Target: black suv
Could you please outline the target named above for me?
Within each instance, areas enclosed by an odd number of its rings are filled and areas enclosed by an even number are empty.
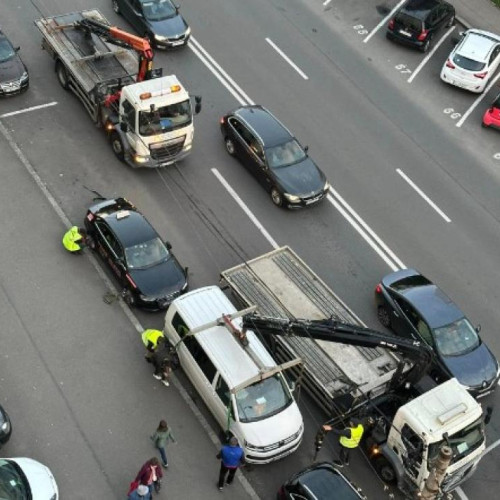
[[[408,0],[398,11],[388,24],[386,35],[388,39],[407,45],[413,46],[424,52],[428,50],[435,35],[444,27],[449,28],[454,24],[455,18],[455,8],[444,0]]]
[[[298,208],[314,204],[322,200],[327,194],[330,186],[324,174],[307,154],[308,148],[303,148],[287,128],[264,107],[257,105],[240,107],[222,117],[220,121],[220,125],[226,149],[230,155],[238,157],[243,164],[259,181],[270,194],[274,204],[278,206],[286,206],[290,208]]]

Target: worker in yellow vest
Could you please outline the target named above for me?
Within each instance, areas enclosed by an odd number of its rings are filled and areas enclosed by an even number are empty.
[[[77,226],[73,226],[63,235],[62,243],[65,249],[71,253],[75,254],[79,254],[85,246],[86,234],[86,230]]]
[[[334,460],[334,462],[337,466],[342,467],[345,465],[349,466],[349,456],[350,450],[358,447],[364,432],[364,428],[361,422],[355,418],[351,418],[347,428],[340,430],[335,429],[331,426],[326,424],[322,426],[323,431],[327,432],[331,431],[335,434],[341,436],[339,437],[340,449],[339,460]]]
[[[163,332],[159,330],[151,329],[146,329],[141,336],[144,344],[148,352],[152,354],[158,345],[158,339],[164,336]]]

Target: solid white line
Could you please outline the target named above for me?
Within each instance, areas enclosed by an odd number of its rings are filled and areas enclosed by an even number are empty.
[[[247,215],[254,224],[275,250],[280,247],[264,227],[241,199],[239,196],[225,179],[219,172],[217,169],[214,168],[210,169],[220,182]]]
[[[20,110],[12,112],[2,114],[0,117],[1,118],[12,116],[40,109],[57,105],[57,102],[51,102],[46,104],[34,106]]]
[[[456,127],[461,127],[467,118],[482,100],[483,99],[485,98],[489,91],[495,84],[500,77],[500,73],[498,73],[498,74],[490,83],[480,95],[472,105],[464,114],[460,120],[456,123]]]
[[[395,264],[397,269],[405,269],[406,267],[404,264],[396,255],[381,239],[356,212],[345,200],[333,187],[330,187],[330,192],[333,197],[337,200],[352,217],[376,243],[380,249],[384,251],[387,255]]]
[[[323,3],[323,5],[324,7],[328,5],[332,0],[325,0]]]
[[[437,50],[442,44],[448,36],[452,33],[456,26],[452,26],[435,45],[433,48],[426,56],[417,67],[413,73],[408,79],[408,83],[411,83],[420,71],[434,54]]]
[[[464,492],[461,487],[457,487],[453,492],[456,492],[460,500],[468,500],[468,498]]]
[[[451,220],[432,200],[412,181],[402,170],[398,168],[396,170],[401,177],[425,200],[447,223],[451,222]]]
[[[217,77],[225,87],[229,89],[227,85],[215,71],[214,68],[216,68],[220,74],[227,80],[246,102],[242,104],[248,104],[252,105],[255,104],[254,102],[241,88],[225,71],[194,37],[191,37],[188,45],[193,51],[202,61]],[[207,59],[202,59],[201,53]],[[213,65],[213,69],[207,61],[207,60]],[[196,47],[197,51],[193,49],[195,48],[190,44],[192,44]],[[234,95],[233,91],[229,91]],[[236,99],[239,101],[241,99]]]
[[[367,43],[375,33],[391,19],[395,13],[406,0],[401,0],[386,17],[367,35],[363,41],[363,43]]]
[[[268,38],[264,39],[273,47],[278,54],[296,70],[300,75],[303,79],[308,80],[308,76],[294,63],[293,62],[281,49]]]

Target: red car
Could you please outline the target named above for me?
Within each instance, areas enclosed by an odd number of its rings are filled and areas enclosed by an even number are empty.
[[[489,109],[487,109],[483,117],[482,124],[483,127],[492,127],[500,129],[500,93],[495,99]]]

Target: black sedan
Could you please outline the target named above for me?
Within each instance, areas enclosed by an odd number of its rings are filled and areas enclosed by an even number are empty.
[[[146,218],[129,202],[122,198],[104,200],[90,207],[85,218],[89,246],[98,253],[116,276],[123,288],[122,296],[127,303],[151,310],[167,309],[172,300],[188,290],[187,268],[183,269],[171,251],[171,244],[163,242]]]
[[[389,274],[376,286],[375,295],[378,317],[383,326],[389,327],[397,334],[424,341],[434,349],[436,355],[432,375],[438,380],[454,377],[476,397],[483,396],[495,389],[500,375],[498,362],[487,346],[482,341],[478,334],[480,327],[474,328],[461,310],[443,291],[425,277],[413,269],[406,269]]]
[[[7,443],[10,438],[12,430],[12,427],[10,419],[8,415],[1,405],[0,408],[0,447]]]
[[[112,0],[113,9],[117,14],[121,14],[133,27],[140,35],[150,39],[153,46],[157,48],[175,48],[185,46],[188,42],[191,33],[191,29],[185,20],[179,13],[179,6],[174,4],[171,0]]]
[[[0,96],[12,96],[23,92],[29,88],[29,75],[26,67],[18,54],[20,47],[14,47],[4,33],[0,30]]]
[[[258,105],[239,107],[221,118],[220,125],[226,149],[231,156],[236,156],[243,164],[258,180],[271,195],[272,202],[278,206],[286,206],[290,208],[298,208],[314,204],[324,199],[329,190],[330,186],[324,174],[310,158],[307,153],[308,148],[303,148],[287,128],[265,108]]]
[[[278,500],[296,499],[307,500],[358,500],[367,498],[352,483],[329,462],[321,462],[305,469],[295,475],[281,487],[277,495]]]

